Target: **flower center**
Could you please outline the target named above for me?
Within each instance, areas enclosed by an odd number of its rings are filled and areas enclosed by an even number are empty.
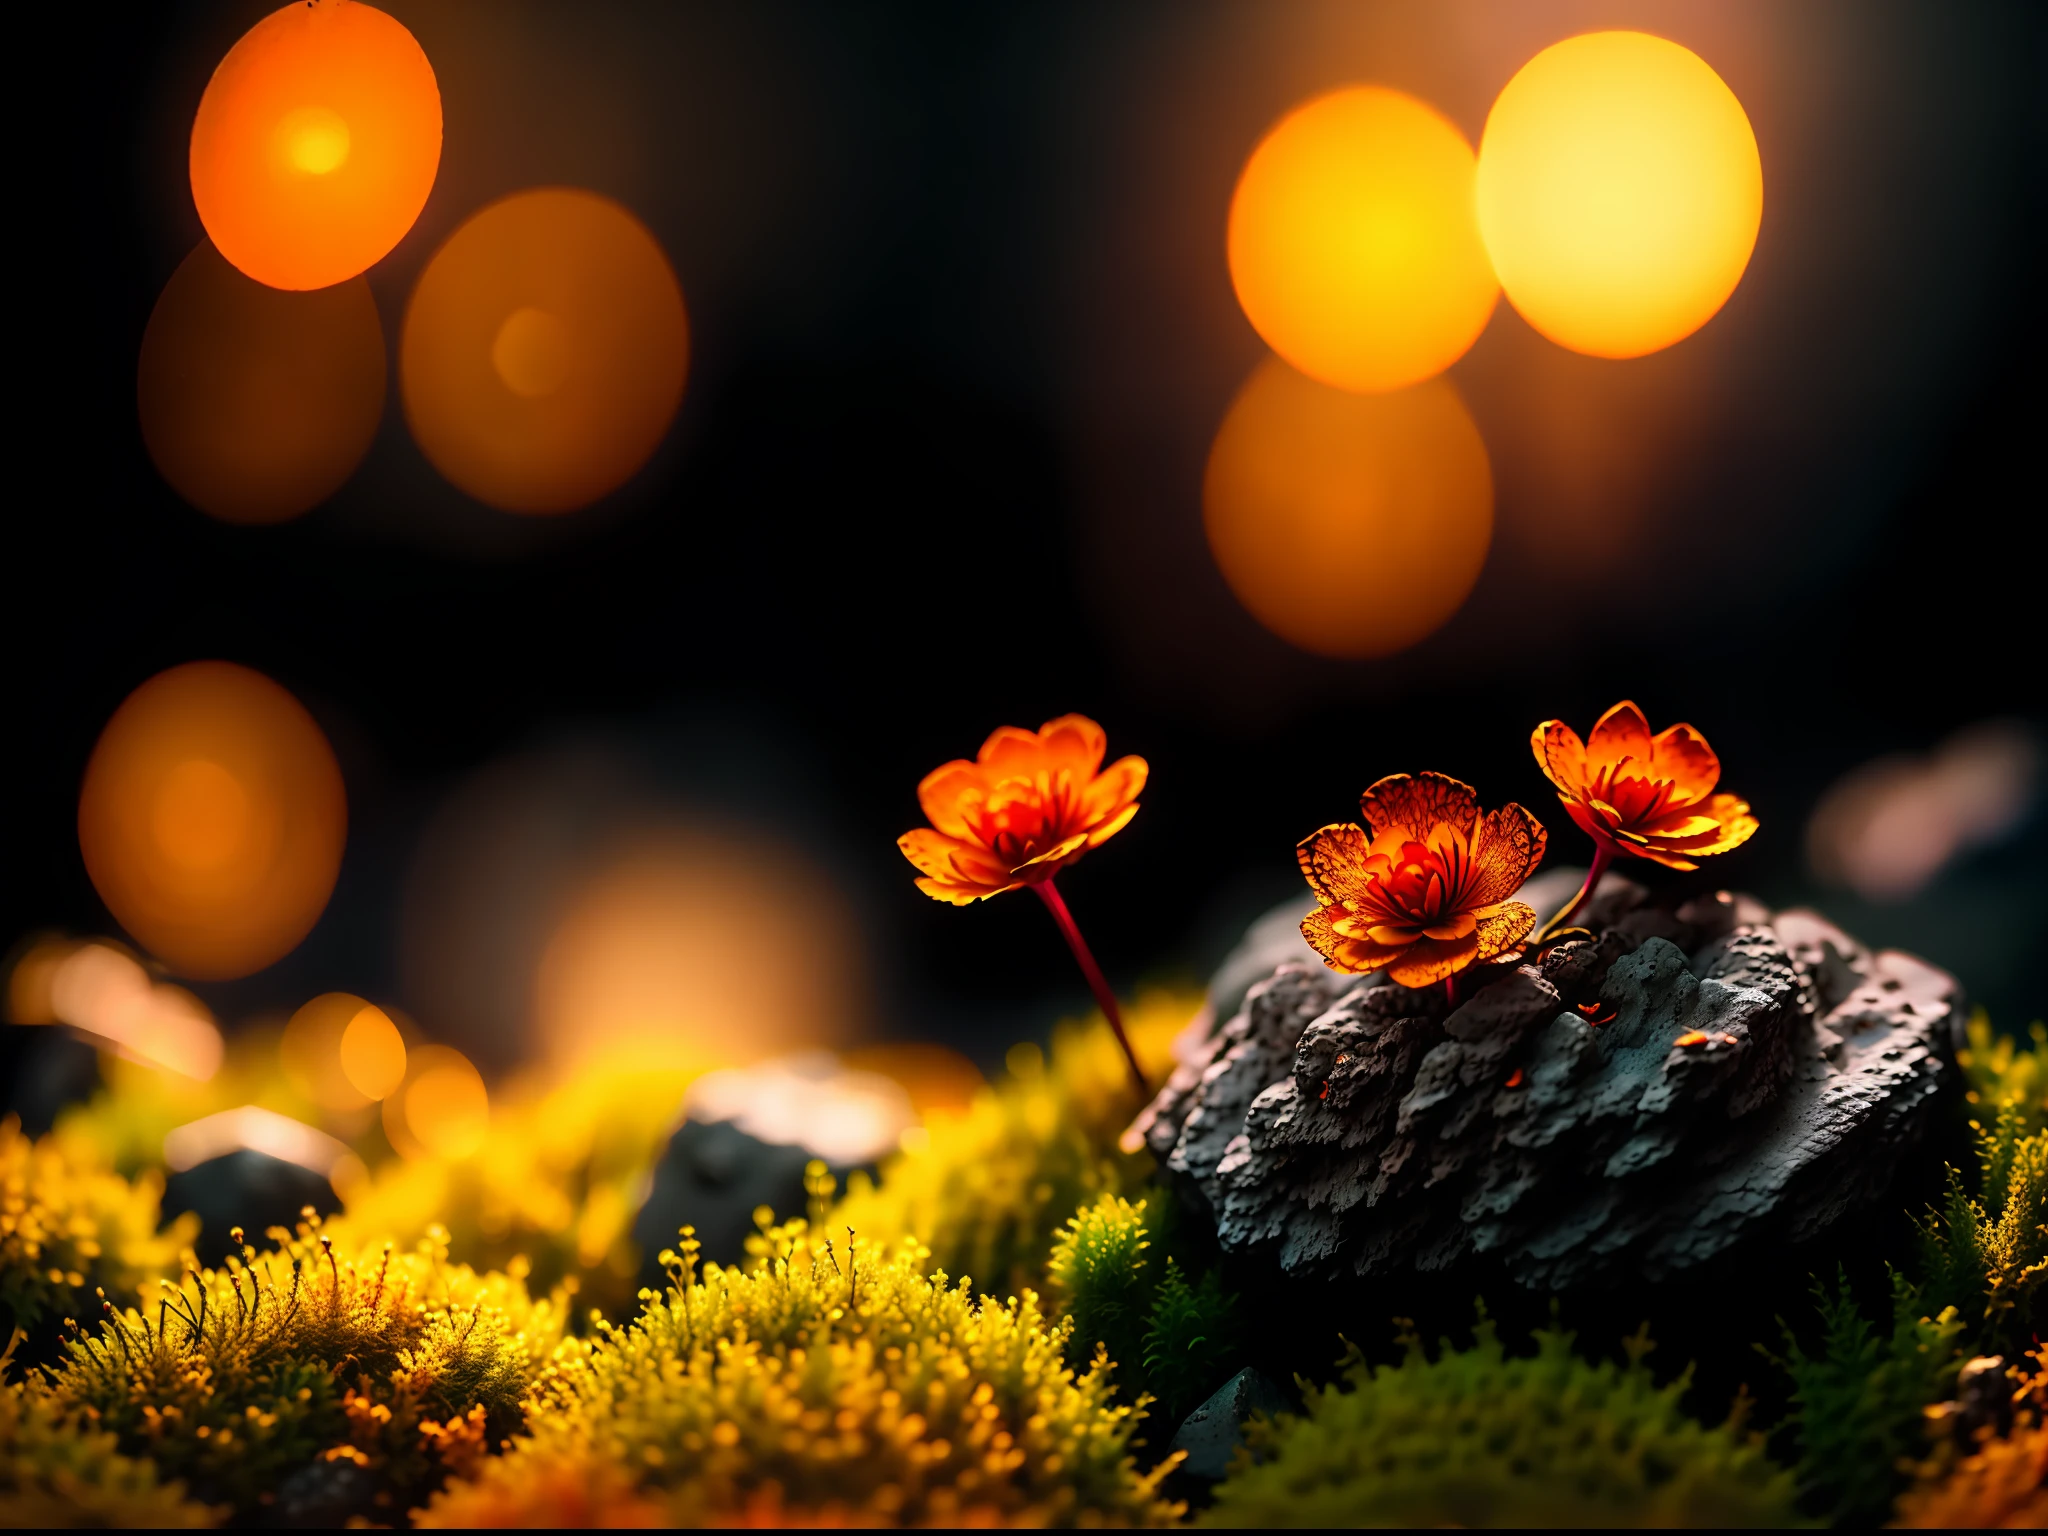
[[[1071,776],[1063,773],[1001,781],[978,809],[967,816],[974,837],[1014,869],[1056,846],[1073,831],[1078,818]]]
[[[1421,842],[1405,842],[1376,882],[1382,899],[1394,916],[1411,923],[1427,926],[1436,923],[1453,907],[1458,883],[1442,852]]]
[[[1670,810],[1677,795],[1677,787],[1673,780],[1648,775],[1640,762],[1632,758],[1624,758],[1601,769],[1592,786],[1593,796],[1608,804],[1620,815],[1623,825],[1635,825],[1652,819]]]

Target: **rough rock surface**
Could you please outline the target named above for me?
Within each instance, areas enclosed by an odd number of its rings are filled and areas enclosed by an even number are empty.
[[[1186,1453],[1181,1470],[1194,1477],[1212,1481],[1223,1479],[1228,1473],[1232,1459],[1243,1442],[1243,1425],[1254,1413],[1275,1414],[1291,1411],[1294,1405],[1270,1379],[1252,1367],[1241,1370],[1184,1419],[1168,1449]]]
[[[1797,1242],[1879,1195],[1923,1124],[1961,1026],[1961,992],[1949,975],[1902,952],[1871,952],[1812,912],[1770,913],[1751,898],[1720,893],[1671,911],[1650,903],[1641,887],[1609,875],[1584,916],[1597,938],[1564,944],[1484,985],[1451,1011],[1440,989],[1410,990],[1374,977],[1346,977],[1290,954],[1276,923],[1225,964],[1243,971],[1250,953],[1284,956],[1204,1038],[1186,1041],[1179,1069],[1133,1128],[1211,1216],[1226,1251],[1269,1250],[1288,1273],[1373,1275],[1404,1266],[1439,1270],[1472,1255],[1493,1255],[1526,1286],[1558,1290],[1637,1274],[1657,1280],[1762,1236]],[[1211,1000],[1229,1006],[1241,981],[1220,972]]]

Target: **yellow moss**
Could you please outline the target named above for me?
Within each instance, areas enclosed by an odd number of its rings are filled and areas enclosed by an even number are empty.
[[[125,1300],[138,1297],[144,1287],[177,1269],[181,1254],[197,1234],[198,1218],[186,1214],[158,1234],[163,1175],[151,1168],[130,1183],[84,1147],[68,1147],[54,1135],[31,1141],[12,1115],[0,1121],[0,1300],[25,1327],[52,1316],[79,1315],[97,1288]]]
[[[273,1228],[274,1249],[261,1255],[249,1247],[221,1268],[191,1272],[149,1308],[107,1308],[98,1327],[77,1333],[47,1378],[54,1407],[113,1434],[122,1455],[149,1457],[163,1474],[182,1478],[207,1499],[228,1501],[243,1518],[261,1508],[290,1474],[319,1460],[343,1457],[375,1472],[403,1501],[426,1491],[449,1465],[473,1463],[460,1422],[478,1408],[497,1436],[520,1423],[523,1399],[563,1337],[564,1299],[533,1298],[519,1278],[450,1263],[437,1234],[408,1252],[337,1245],[309,1214],[295,1233]]]
[[[637,1070],[627,1062],[587,1067],[558,1084],[516,1083],[493,1102],[489,1129],[480,1151],[462,1160],[385,1161],[362,1187],[347,1193],[345,1209],[328,1230],[351,1241],[389,1236],[408,1244],[434,1227],[444,1227],[452,1257],[479,1267],[504,1268],[523,1259],[537,1288],[574,1280],[584,1299],[615,1315],[629,1310],[641,1258],[630,1231],[647,1182],[677,1117],[690,1077],[685,1072]]]
[[[1049,1324],[1029,1290],[1001,1304],[929,1268],[922,1248],[816,1237],[802,1221],[765,1229],[746,1268],[698,1267],[687,1229],[682,1254],[663,1254],[674,1283],[629,1327],[567,1349],[533,1394],[528,1432],[469,1481],[452,1484],[414,1519],[425,1526],[540,1525],[597,1518],[681,1524],[1163,1524],[1180,1514],[1156,1489],[1164,1470],[1140,1474],[1130,1454],[1136,1411],[1113,1400],[1106,1362],[1077,1375],[1063,1363],[1068,1328]]]
[[[1105,1022],[1097,1015],[1081,1024],[1063,1024],[1054,1033],[1050,1064],[1033,1044],[1011,1050],[1007,1074],[982,1092],[964,1115],[934,1122],[923,1145],[892,1157],[875,1183],[858,1177],[832,1218],[834,1228],[850,1226],[870,1240],[894,1245],[914,1238],[928,1249],[935,1267],[973,1278],[999,1295],[1038,1284],[1062,1226],[1073,1213],[1104,1195],[1134,1196],[1143,1189],[1154,1166],[1149,1154],[1119,1152],[1116,1139],[1137,1113],[1125,1065]],[[1198,991],[1157,989],[1141,995],[1126,1017],[1127,1030],[1152,1082],[1162,1082],[1171,1063],[1171,1044],[1202,1004]]]
[[[0,1524],[20,1529],[73,1527],[118,1528],[202,1528],[214,1525],[228,1513],[191,1502],[178,1482],[162,1483],[152,1462],[120,1455],[114,1435],[64,1412],[35,1384],[0,1383]]]
[[[2048,1130],[2048,1025],[2036,1020],[2028,1031],[2030,1047],[2023,1049],[2014,1037],[1994,1035],[1986,1013],[1979,1008],[1967,1024],[1967,1046],[1956,1054],[1967,1084],[1966,1097],[1980,1119],[1992,1122],[2005,1104],[2020,1106],[2022,1134]]]

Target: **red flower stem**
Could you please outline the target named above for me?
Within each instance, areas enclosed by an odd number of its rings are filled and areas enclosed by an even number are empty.
[[[1098,1005],[1108,1021],[1126,1061],[1133,1084],[1141,1104],[1150,1098],[1150,1090],[1124,1027],[1115,997],[1051,877],[1031,885],[1047,908],[1070,948],[1088,983]]]
[[[1602,876],[1613,860],[1612,851],[1605,846],[1596,845],[1591,867],[1584,883],[1572,900],[1542,927],[1535,942],[1542,942],[1551,934],[1568,926],[1571,920],[1592,896]]]

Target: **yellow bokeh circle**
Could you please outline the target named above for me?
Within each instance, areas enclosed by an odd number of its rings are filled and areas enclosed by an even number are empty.
[[[1762,169],[1756,139],[1740,101],[1703,59],[1674,42],[1639,32],[1613,31],[1576,36],[1542,51],[1512,78],[1491,109],[1481,142],[1477,181],[1478,223],[1501,284],[1514,308],[1541,333],[1571,350],[1612,358],[1636,357],[1672,345],[1705,324],[1724,304],[1747,269],[1762,213]]]
[[[1462,604],[1479,576],[1492,536],[1493,485],[1487,450],[1459,394],[1446,379],[1433,379],[1396,393],[1364,394],[1334,390],[1271,358],[1255,371],[1232,405],[1213,443],[1204,484],[1205,529],[1217,565],[1242,605],[1270,631],[1304,650],[1337,657],[1374,658],[1411,646],[1441,626]]]
[[[1228,218],[1228,265],[1245,316],[1273,350],[1311,377],[1344,389],[1379,392],[1401,388],[1441,372],[1465,352],[1485,327],[1499,293],[1473,214],[1474,154],[1460,132],[1437,111],[1411,96],[1382,87],[1360,85],[1330,93],[1293,110],[1261,141],[1240,176]]]
[[[225,980],[261,969],[296,947],[322,912],[337,878],[346,830],[345,794],[338,766],[323,732],[289,692],[260,674],[228,662],[194,662],[159,674],[134,691],[109,720],[87,765],[78,810],[79,839],[87,871],[113,916],[144,947],[183,975]]]
[[[628,480],[657,448],[680,403],[687,367],[688,331],[681,290],[661,246],[639,220],[611,199],[569,187],[518,192],[480,211],[458,229],[425,267],[411,299],[401,335],[400,379],[406,419],[423,453],[447,479],[482,502],[513,513],[560,513],[589,505]]]

